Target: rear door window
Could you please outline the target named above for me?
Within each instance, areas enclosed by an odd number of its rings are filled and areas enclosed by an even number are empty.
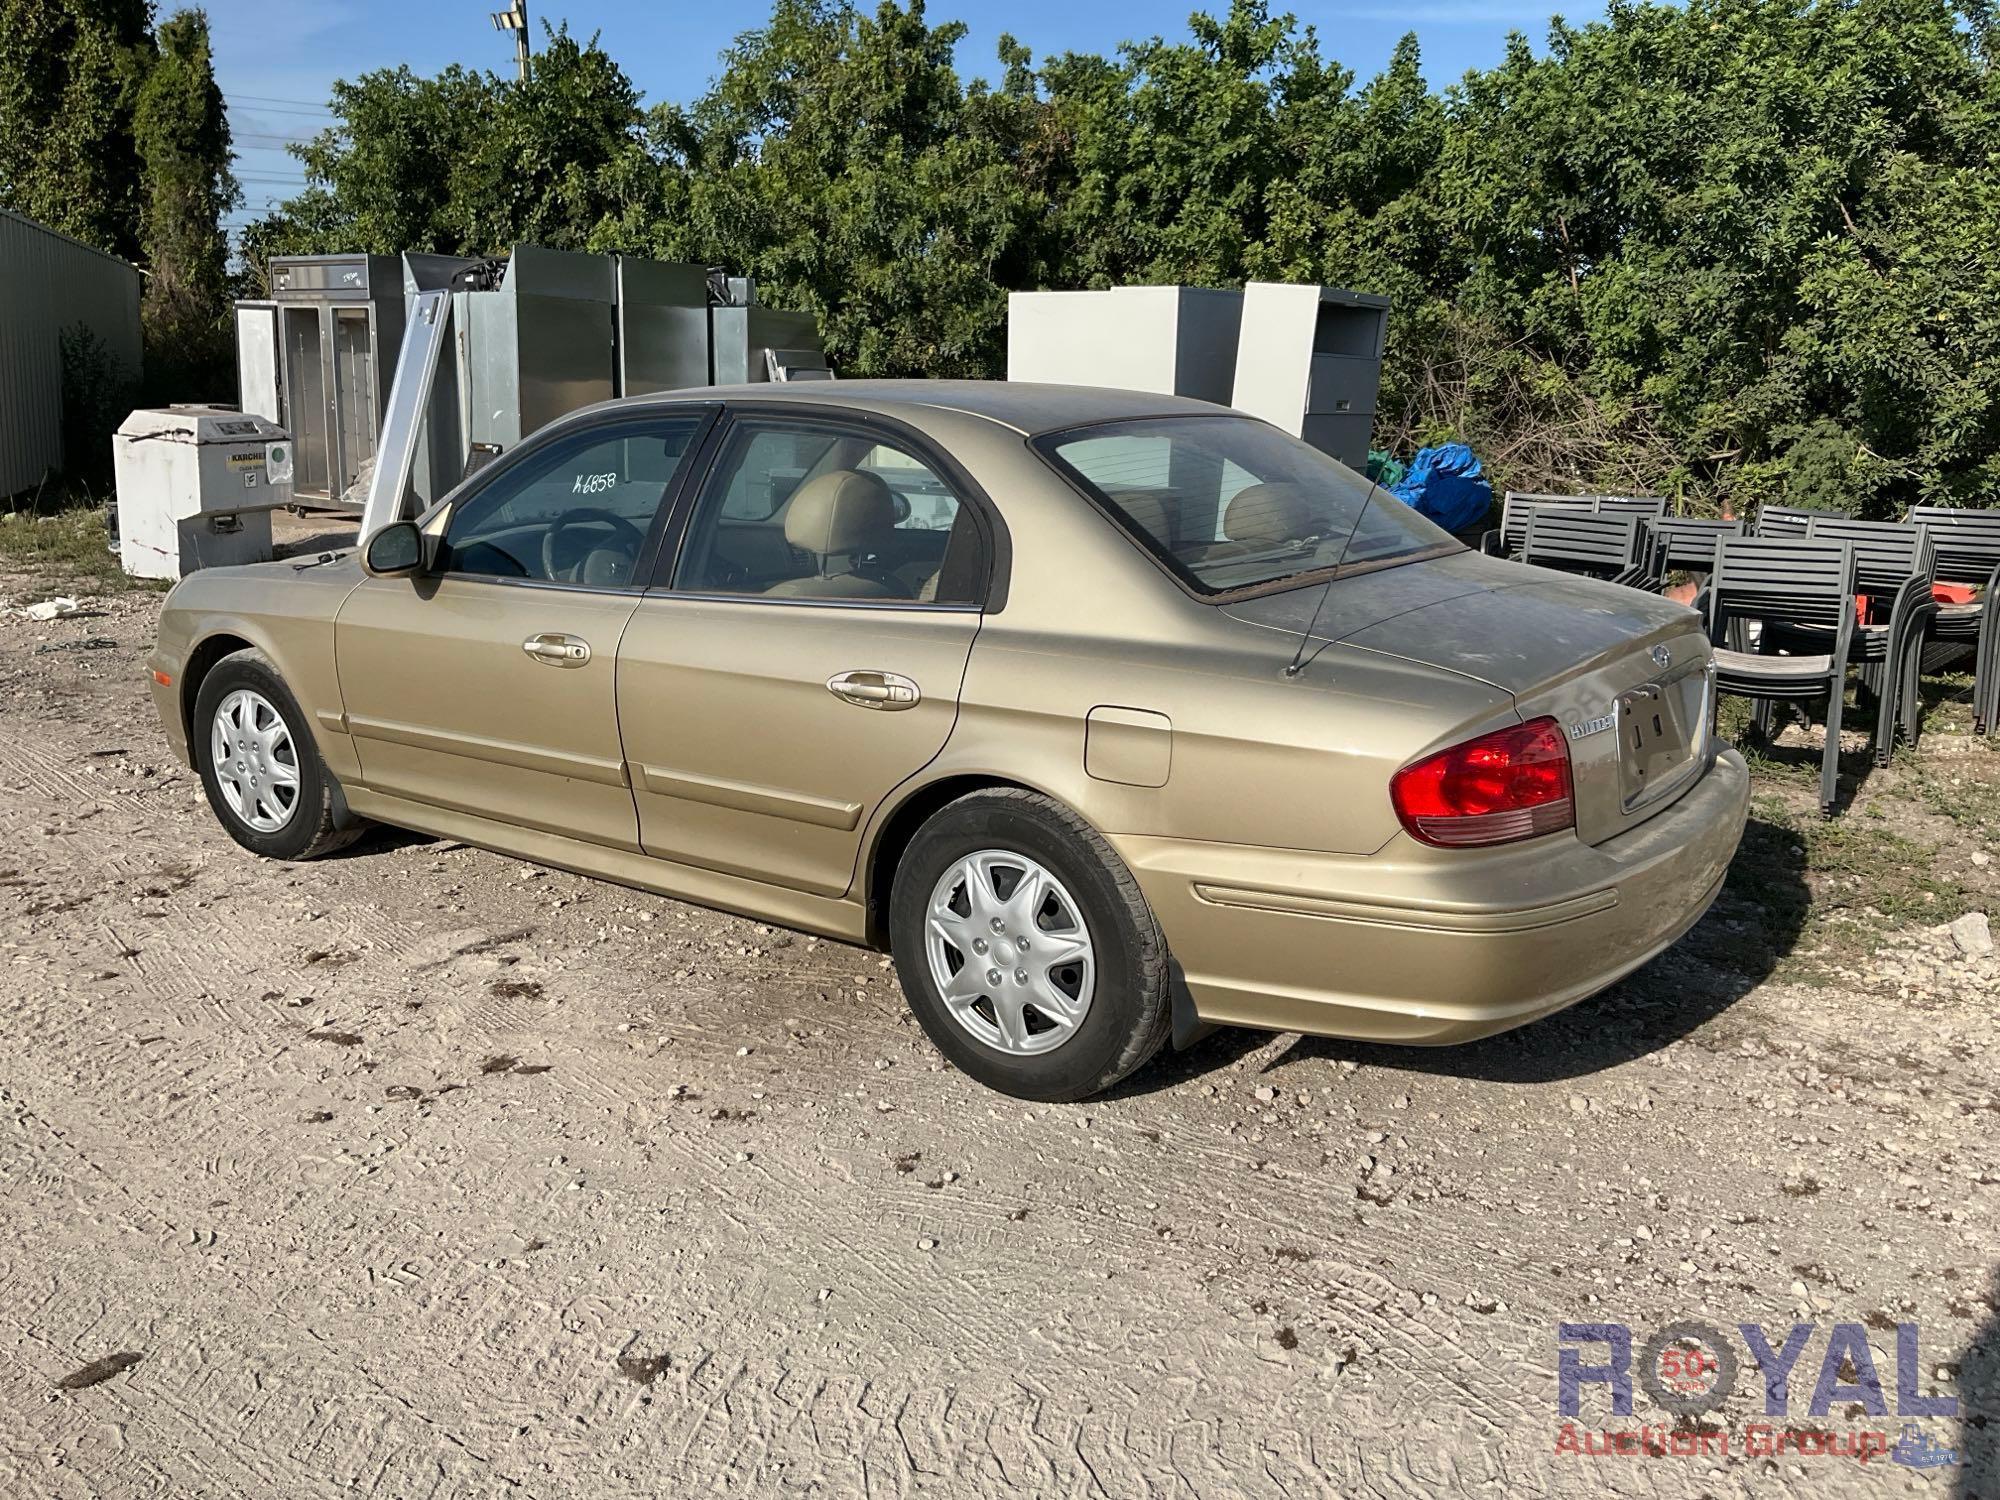
[[[976,605],[983,587],[983,543],[975,517],[945,481],[914,452],[874,434],[842,427],[758,417],[736,423],[703,489],[688,528],[673,586],[680,591],[855,603]]]

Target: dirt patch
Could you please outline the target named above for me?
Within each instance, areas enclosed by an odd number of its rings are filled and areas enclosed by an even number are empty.
[[[141,1362],[144,1355],[130,1351],[112,1354],[90,1362],[55,1382],[56,1389],[68,1391],[82,1390],[107,1382]]]
[[[616,1363],[619,1374],[624,1378],[637,1384],[649,1386],[671,1367],[670,1357],[664,1355],[647,1357],[635,1356],[620,1356]]]
[[[30,623],[0,608],[1,1161],[9,1228],[0,1277],[0,1494],[48,1492],[52,1454],[76,1493],[599,1495],[631,1492],[1275,1495],[1405,1493],[1835,1495],[1879,1493],[1885,1469],[1812,1457],[1624,1465],[1558,1454],[1557,1330],[1563,1322],[1624,1322],[1638,1339],[1678,1318],[1818,1328],[1792,1377],[1798,1426],[1834,1322],[1859,1323],[1891,1391],[1900,1323],[1921,1327],[1924,1391],[1960,1395],[1968,1420],[1926,1424],[1975,1473],[1993,1471],[2000,1102],[1991,1038],[2000,969],[1957,950],[1943,924],[1963,910],[1998,912],[2000,758],[1962,731],[1952,682],[1929,685],[1935,729],[1882,772],[1850,754],[1841,820],[1815,817],[1816,739],[1791,728],[1757,764],[1757,817],[1721,900],[1685,941],[1608,993],[1535,1026],[1470,1047],[1432,1051],[1223,1031],[1086,1106],[1023,1105],[969,1085],[921,1037],[880,957],[557,872],[522,881],[519,863],[453,843],[376,833],[339,858],[299,867],[253,861],[230,843],[154,731],[143,666],[157,595],[92,595],[93,618]],[[1736,1431],[1763,1411],[1751,1372],[1705,1425]],[[136,1349],[157,1351],[83,1386],[71,1382]],[[8,607],[51,580],[0,579]],[[1640,1392],[1633,1424],[1675,1425]],[[118,649],[38,650],[97,636]]]

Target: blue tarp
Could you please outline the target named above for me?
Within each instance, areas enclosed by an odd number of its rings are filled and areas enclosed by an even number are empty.
[[[1453,443],[1419,450],[1404,476],[1389,492],[1448,531],[1465,531],[1484,522],[1492,506],[1492,487],[1482,475],[1481,463],[1465,444]]]

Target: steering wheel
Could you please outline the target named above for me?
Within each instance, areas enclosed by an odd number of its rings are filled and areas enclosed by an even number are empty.
[[[580,508],[567,511],[558,516],[544,534],[541,547],[541,557],[544,577],[552,581],[563,576],[557,569],[558,540],[565,531],[577,525],[590,522],[607,522],[615,533],[630,539],[629,554],[635,561],[644,542],[644,533],[628,519],[601,508]]]

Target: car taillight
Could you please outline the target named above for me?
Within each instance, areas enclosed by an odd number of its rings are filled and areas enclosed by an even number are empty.
[[[1540,718],[1522,725],[1490,733],[1429,756],[1395,773],[1390,786],[1392,802],[1402,825],[1416,838],[1429,844],[1455,847],[1499,844],[1574,827],[1574,807],[1569,753],[1560,726],[1554,718]]]

